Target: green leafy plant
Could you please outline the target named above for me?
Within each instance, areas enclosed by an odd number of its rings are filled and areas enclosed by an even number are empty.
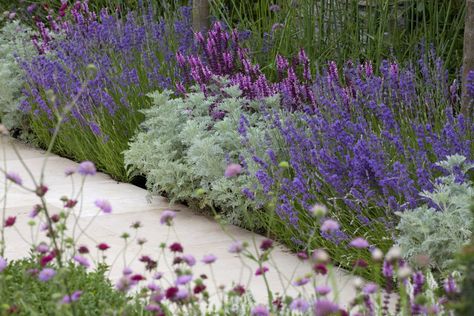
[[[24,84],[23,77],[23,72],[18,63],[18,59],[28,59],[36,52],[31,42],[31,37],[33,34],[31,29],[23,25],[18,21],[6,22],[0,31],[0,121],[10,130],[17,131],[21,129],[26,133],[28,129],[25,124],[25,115],[18,110],[22,97],[21,90]]]
[[[436,164],[449,172],[448,176],[439,177],[432,192],[423,192],[419,194],[427,199],[427,203],[413,210],[408,210],[402,213],[398,213],[400,221],[397,227],[399,233],[397,241],[401,248],[405,259],[414,264],[417,256],[423,255],[428,256],[432,267],[440,271],[445,272],[453,265],[455,256],[465,244],[469,242],[471,235],[471,225],[472,215],[470,211],[471,198],[474,194],[474,189],[471,182],[467,179],[461,183],[456,179],[456,173],[461,172],[463,177],[474,165],[467,162],[465,157],[459,155],[447,156],[446,161],[442,161]]]
[[[2,304],[0,308],[0,314],[31,315],[37,314],[50,315],[67,315],[71,313],[69,306],[58,304],[64,295],[64,285],[60,282],[52,280],[47,283],[38,279],[37,263],[33,258],[29,258],[11,262],[0,275],[0,300]],[[58,272],[67,277],[69,286],[75,289],[81,289],[81,299],[76,302],[74,307],[76,315],[110,315],[118,311],[131,315],[139,315],[143,309],[143,305],[121,292],[115,290],[111,282],[106,276],[107,268],[100,265],[96,271],[87,271],[84,267],[71,264]]]

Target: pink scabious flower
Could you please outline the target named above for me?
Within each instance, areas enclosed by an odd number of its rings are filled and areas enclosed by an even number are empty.
[[[324,296],[330,293],[331,292],[331,288],[329,286],[325,285],[318,285],[320,286],[316,286],[315,290],[318,295]]]
[[[321,232],[323,232],[328,233],[328,232],[332,233],[338,230],[339,230],[339,224],[337,221],[330,219],[328,219],[324,221],[320,228]]]
[[[9,216],[5,221],[4,223],[4,227],[10,227],[14,225],[16,221],[16,217],[14,216]]]
[[[18,185],[22,185],[22,180],[19,174],[15,172],[7,172],[6,174],[6,178],[11,181]]]
[[[76,261],[78,263],[82,266],[86,267],[86,268],[90,267],[90,264],[87,258],[77,255],[73,257],[74,261]]]
[[[333,315],[339,311],[339,306],[336,304],[328,300],[319,300],[315,302],[314,311],[314,315],[317,316],[326,316]]]
[[[185,274],[185,275],[178,276],[175,283],[177,286],[180,285],[185,285],[189,283],[193,278],[193,276],[189,274]]]
[[[216,256],[212,254],[207,254],[209,255],[205,255],[201,261],[206,264],[210,264],[214,263],[217,259],[217,257]]]
[[[196,264],[196,260],[195,257],[189,254],[185,255],[183,255],[182,258],[185,263],[189,266],[191,267],[195,265]]]
[[[301,298],[297,298],[293,300],[290,305],[290,310],[294,311],[298,311],[302,313],[306,313],[308,311],[309,307],[309,303],[305,300]]]
[[[358,237],[354,239],[348,244],[351,246],[355,248],[363,249],[369,247],[369,245],[368,241],[363,238],[359,237]]]
[[[258,305],[254,307],[253,307],[251,311],[251,316],[268,316],[270,315],[269,311],[267,307],[263,305]]]
[[[95,205],[103,212],[106,213],[110,213],[112,212],[112,208],[110,202],[106,200],[102,199],[99,199],[95,201]]]
[[[97,171],[95,166],[93,162],[89,161],[83,161],[85,162],[81,162],[78,167],[77,170],[78,173],[84,176],[91,175],[91,176],[95,175]]]
[[[231,253],[241,253],[244,249],[244,243],[241,241],[235,241],[229,246],[228,251]]]
[[[292,284],[295,286],[303,286],[307,284],[308,282],[309,284],[310,279],[306,277],[298,277],[300,278],[296,278],[294,282]]]
[[[269,271],[269,268],[265,266],[264,266],[257,268],[257,269],[255,273],[256,276],[262,275]]]
[[[176,212],[170,210],[166,210],[162,212],[160,219],[160,223],[163,225],[171,226],[172,224],[172,222],[176,215]]]
[[[225,177],[232,177],[236,176],[242,172],[242,166],[239,164],[232,163],[227,166],[225,171],[224,174]]]
[[[0,256],[0,273],[4,271],[6,268],[8,264],[6,260],[5,258],[4,260],[4,258]]]
[[[76,291],[71,294],[72,295],[67,295],[63,297],[62,302],[64,304],[69,304],[76,301],[81,297],[82,293],[82,291]]]
[[[45,268],[41,270],[38,275],[38,279],[43,282],[46,282],[53,278],[56,274],[56,272],[54,269],[50,268]]]

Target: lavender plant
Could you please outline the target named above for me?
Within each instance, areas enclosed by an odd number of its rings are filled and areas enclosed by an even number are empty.
[[[337,234],[322,234],[325,238],[336,245],[345,245],[356,234],[363,235],[372,245],[387,249],[391,244],[396,223],[395,212],[417,207],[424,200],[417,194],[424,190],[433,190],[434,179],[442,171],[435,163],[450,155],[458,153],[472,160],[473,147],[471,140],[473,131],[471,119],[456,114],[459,108],[459,99],[455,85],[449,85],[441,64],[438,60],[432,69],[422,62],[419,71],[424,80],[416,80],[417,75],[414,68],[401,69],[397,64],[387,62],[380,70],[381,76],[375,75],[370,64],[360,65],[347,64],[344,70],[345,84],[341,84],[336,65],[330,62],[327,72],[315,77],[313,87],[316,107],[308,105],[304,113],[292,114],[270,111],[263,114],[279,133],[280,137],[272,137],[267,147],[267,154],[259,157],[260,169],[254,174],[260,183],[260,188],[267,196],[269,230],[297,249],[302,247],[301,241],[306,240],[314,234],[314,223],[309,213],[315,203],[327,203],[332,209],[331,214],[343,225]],[[345,266],[352,266],[355,258],[348,253],[333,254]],[[277,150],[284,151],[283,155],[274,155]]]
[[[467,179],[460,183],[465,177],[470,168],[474,168],[473,164],[465,163],[467,158],[457,155],[447,157],[445,161],[436,164],[448,171],[448,175],[436,179],[433,191],[425,191],[419,194],[428,201],[416,209],[408,210],[397,214],[401,217],[397,227],[399,233],[396,239],[402,250],[403,258],[413,266],[416,262],[416,258],[420,256],[427,256],[430,262],[430,266],[439,271],[444,272],[452,269],[456,253],[470,241],[472,216],[470,211],[471,199],[474,193],[471,181]]]
[[[184,53],[193,47],[189,8],[181,8],[175,19],[167,21],[157,18],[151,11],[140,14],[130,12],[125,19],[103,10],[99,16],[89,15],[85,16],[79,10],[75,15],[76,22],[67,24],[65,36],[53,40],[49,45],[55,52],[54,56],[39,55],[30,62],[24,61],[22,66],[27,75],[26,99],[22,104],[22,110],[29,114],[33,131],[44,146],[50,142],[56,113],[60,110],[65,100],[81,92],[81,96],[74,108],[68,116],[55,144],[55,151],[64,155],[74,157],[79,160],[92,160],[114,177],[120,179],[127,179],[122,159],[118,159],[143,117],[139,110],[151,105],[145,95],[152,91],[171,87],[176,74],[174,66],[174,52],[178,51]],[[96,74],[89,83],[85,91],[80,91],[80,84],[92,71]],[[46,92],[50,90],[56,95],[54,102],[48,100]]]

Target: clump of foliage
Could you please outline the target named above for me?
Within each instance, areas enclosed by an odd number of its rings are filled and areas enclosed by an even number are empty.
[[[37,263],[32,257],[8,263],[7,267],[0,274],[0,314],[29,315],[35,314],[52,315],[71,315],[71,309],[65,302],[61,303],[65,291],[65,284],[57,280],[41,281],[38,277]],[[74,302],[75,315],[109,315],[118,312],[130,315],[140,315],[143,310],[144,306],[130,297],[121,292],[115,290],[112,283],[106,276],[107,267],[100,265],[96,271],[87,271],[84,267],[71,264],[57,271],[62,277],[67,278],[67,286],[73,289],[81,289],[80,299]]]
[[[19,59],[31,59],[35,53],[33,45],[31,42],[31,37],[33,33],[31,29],[23,25],[18,21],[7,21],[0,30],[0,121],[10,130],[17,131],[21,129],[26,132],[28,129],[25,123],[25,115],[18,109],[22,100],[22,90],[24,83],[24,73],[19,64]]]
[[[465,175],[474,165],[467,162],[465,157],[458,155],[453,155],[436,164],[448,171],[449,175],[437,178],[432,191],[424,191],[419,195],[427,199],[426,203],[412,210],[407,210],[397,214],[401,217],[397,229],[399,234],[396,240],[403,251],[404,258],[411,264],[415,264],[417,256],[425,255],[429,257],[431,266],[436,270],[445,272],[453,265],[455,256],[471,238],[471,229],[472,215],[470,209],[471,199],[474,194],[474,188],[468,178],[462,181]]]
[[[207,88],[214,95],[207,97],[201,92],[188,93],[185,98],[171,99],[171,91],[157,92],[149,95],[153,101],[153,107],[143,111],[145,118],[140,131],[130,144],[130,149],[125,152],[125,163],[131,172],[146,175],[148,188],[153,193],[165,193],[174,201],[198,202],[197,206],[201,208],[209,206],[222,210],[222,215],[230,219],[233,224],[241,224],[249,209],[257,209],[254,199],[249,199],[242,191],[257,184],[253,174],[256,169],[252,156],[245,148],[238,130],[248,129],[246,141],[252,146],[257,147],[265,141],[265,125],[258,111],[263,101],[252,101],[241,96],[242,92],[236,86],[221,88],[215,86]],[[236,178],[230,178],[223,175],[228,163],[234,163],[247,166],[247,170]],[[265,106],[276,109],[279,105],[278,99],[274,97],[265,99]],[[215,119],[209,115],[210,108],[215,113],[226,114],[222,119]],[[249,227],[258,227],[259,223],[252,220],[245,223]]]
[[[461,315],[474,315],[474,233],[471,236],[471,242],[463,248],[459,256],[458,261],[461,270],[463,274],[462,291],[461,290],[460,300],[457,306],[457,312]],[[474,232],[474,201],[474,197],[471,196],[471,202],[470,206],[471,214],[471,231]]]

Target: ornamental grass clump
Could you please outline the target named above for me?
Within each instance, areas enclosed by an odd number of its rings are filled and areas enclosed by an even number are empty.
[[[55,143],[55,151],[78,160],[93,160],[99,168],[105,170],[115,178],[125,180],[127,177],[121,157],[121,153],[143,117],[139,109],[147,108],[150,104],[146,94],[157,89],[171,88],[177,75],[174,65],[174,53],[179,52],[184,54],[193,47],[192,32],[190,25],[190,8],[183,7],[169,20],[160,19],[154,15],[153,11],[145,8],[138,12],[130,12],[124,17],[109,13],[104,9],[97,15],[82,17],[82,11],[75,12],[74,19],[62,30],[62,35],[52,39],[48,44],[51,54],[42,54],[29,61],[23,61],[22,66],[26,74],[25,100],[20,108],[29,115],[32,129],[43,146],[49,143],[57,114],[66,100],[72,96],[80,95],[76,104],[67,117]],[[83,81],[88,81],[86,86],[81,85]]]

